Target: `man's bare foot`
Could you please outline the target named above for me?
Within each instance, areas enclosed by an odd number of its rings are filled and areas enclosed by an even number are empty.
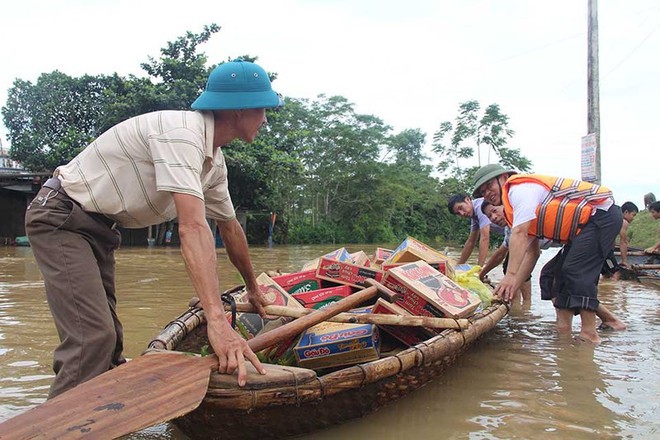
[[[576,339],[574,340],[581,342],[586,342],[591,343],[595,345],[597,345],[601,343],[601,338],[595,333],[586,333],[580,332],[580,334],[574,338]]]
[[[626,330],[627,328],[627,324],[620,320],[616,319],[617,320],[612,320],[604,321],[600,324],[599,329],[604,330]]]

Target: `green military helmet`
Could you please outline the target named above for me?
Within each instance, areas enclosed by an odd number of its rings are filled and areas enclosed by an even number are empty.
[[[472,193],[473,197],[481,197],[481,193],[479,189],[483,184],[494,178],[507,173],[517,174],[517,171],[513,169],[508,169],[497,163],[489,164],[482,167],[477,171],[473,177],[474,184]]]
[[[195,100],[191,106],[193,110],[231,110],[281,107],[284,103],[282,97],[272,89],[269,77],[265,70],[256,64],[238,59],[218,65],[210,74],[204,92]]]

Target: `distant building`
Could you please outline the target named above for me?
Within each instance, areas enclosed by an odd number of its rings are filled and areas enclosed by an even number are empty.
[[[9,155],[7,150],[3,147],[2,141],[0,138],[0,171],[11,172],[13,171],[18,172],[23,171],[23,170],[18,161],[12,160]]]

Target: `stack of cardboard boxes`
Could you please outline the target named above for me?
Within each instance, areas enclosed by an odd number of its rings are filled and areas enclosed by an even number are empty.
[[[454,261],[442,253],[411,237],[407,237],[395,250],[378,248],[371,258],[363,251],[350,253],[345,248],[341,248],[306,263],[300,272],[278,276],[271,278],[264,274],[259,276],[258,281],[263,293],[276,304],[292,307],[320,308],[349,295],[365,286],[365,279],[371,278],[402,294],[403,298],[394,305],[380,298],[373,304],[352,312],[461,318],[470,316],[480,305],[479,297],[458,285],[455,281]],[[420,327],[380,326],[369,324],[349,324],[325,322],[308,329],[299,337],[292,348],[299,366],[316,369],[330,368],[372,361],[378,358],[381,340],[379,330],[386,332],[405,345],[414,345],[435,335],[436,331]],[[236,318],[246,327],[252,335],[283,323],[290,318],[279,318],[272,320],[264,320],[253,314],[241,314]]]

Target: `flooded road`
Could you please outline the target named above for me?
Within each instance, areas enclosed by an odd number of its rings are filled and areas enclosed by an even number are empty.
[[[554,310],[549,302],[542,302],[536,285],[530,306],[516,305],[504,320],[466,353],[438,380],[370,416],[302,438],[309,439],[341,439],[461,438],[480,439],[538,438],[571,439],[660,438],[660,290],[629,281],[602,281],[599,295],[600,300],[630,326],[625,332],[601,331],[603,343],[597,347],[558,337],[554,331]],[[42,279],[29,248],[0,247],[0,422],[44,401],[52,378],[51,357],[58,338],[46,302]],[[178,248],[125,248],[117,252],[117,290],[119,314],[124,325],[126,357],[138,356],[154,336],[172,319],[185,310],[193,293]],[[257,273],[268,270],[295,271],[305,262],[339,246],[299,246],[251,247],[252,260]],[[163,424],[126,437],[132,439],[187,439],[172,424]],[[221,288],[227,289],[241,283],[240,277],[227,260],[224,250],[218,249]],[[552,250],[543,252],[532,282],[537,284],[539,268],[556,252]],[[375,245],[349,245],[349,250],[373,253]],[[502,275],[496,268],[494,279]]]

